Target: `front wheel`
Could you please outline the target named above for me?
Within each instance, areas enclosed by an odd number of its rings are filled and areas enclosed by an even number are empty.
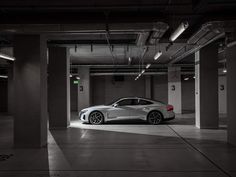
[[[148,124],[149,123],[155,125],[160,124],[163,118],[162,114],[158,111],[153,111],[149,113],[147,117]]]
[[[104,117],[102,113],[98,111],[92,111],[94,112],[90,113],[89,117],[89,121],[91,124],[98,125],[103,123],[104,119]]]

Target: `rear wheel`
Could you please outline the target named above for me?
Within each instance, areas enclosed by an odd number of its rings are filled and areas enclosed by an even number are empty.
[[[102,113],[98,111],[92,111],[94,112],[90,113],[89,117],[89,121],[91,124],[98,125],[103,123],[104,121],[104,117]]]
[[[148,123],[155,125],[160,124],[162,122],[163,118],[162,113],[158,111],[152,111],[148,114],[147,119]]]

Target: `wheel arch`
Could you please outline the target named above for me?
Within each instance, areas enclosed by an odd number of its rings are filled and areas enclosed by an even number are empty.
[[[91,123],[90,120],[90,115],[95,112],[98,112],[102,114],[103,118],[103,123],[105,121],[105,117],[104,113],[100,110],[92,110],[88,115],[88,119],[89,123]]]
[[[155,112],[159,112],[162,118],[162,120],[164,120],[164,116],[162,112],[160,110],[154,109],[150,111],[149,111],[146,117],[146,120],[148,120],[148,115],[149,117],[150,113]]]

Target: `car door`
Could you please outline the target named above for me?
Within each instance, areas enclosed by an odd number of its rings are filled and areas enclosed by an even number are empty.
[[[129,107],[132,105],[133,99],[130,99],[126,98],[128,99],[123,99],[116,102],[111,109],[108,110],[108,119],[129,119],[130,115],[131,108]]]
[[[137,118],[147,119],[146,118],[147,114],[150,112],[151,106],[153,103],[150,101],[144,99],[138,98],[138,101],[135,102],[137,103],[133,106],[135,110],[133,113],[132,117]]]
[[[140,117],[141,116],[142,116],[141,112],[139,108],[140,104],[139,106],[139,99],[134,99],[133,98],[132,103],[129,107],[129,114],[130,114],[129,118],[131,119],[135,119]]]

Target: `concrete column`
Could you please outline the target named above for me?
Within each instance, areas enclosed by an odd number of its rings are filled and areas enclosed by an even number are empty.
[[[150,76],[145,76],[145,97],[149,99],[152,99],[152,77]]]
[[[67,48],[63,47],[50,47],[49,50],[49,62],[48,71],[49,75],[48,79],[49,97],[48,95],[49,101],[49,125],[50,129],[61,128],[67,128],[70,124],[70,73],[69,52]]]
[[[196,127],[201,128],[218,128],[219,121],[218,110],[218,46],[214,44],[208,46],[203,48],[199,51],[195,53],[195,105],[196,117],[195,124],[196,122]]]
[[[228,142],[234,145],[236,145],[236,107],[235,109],[236,101],[236,82],[235,78],[236,74],[236,46],[232,46],[234,47],[228,48],[226,49],[227,67],[227,112],[228,124],[227,122],[228,128],[227,127],[228,132]]]
[[[168,104],[170,104],[174,106],[174,112],[177,113],[182,113],[182,104],[181,87],[181,68],[179,67],[168,67]]]
[[[90,101],[90,71],[89,67],[84,66],[80,66],[79,68],[78,66],[78,77],[80,78],[79,82],[78,91],[78,111],[79,111],[85,108],[90,106],[91,102]]]
[[[13,67],[12,64],[8,70],[8,114],[13,116],[14,104],[14,89],[13,74]]]
[[[14,143],[16,147],[41,147],[47,144],[47,120],[48,116],[47,107],[47,57],[46,53],[47,49],[46,41],[43,36],[37,35],[16,35],[14,39],[14,56],[17,58],[14,62],[14,129]]]

